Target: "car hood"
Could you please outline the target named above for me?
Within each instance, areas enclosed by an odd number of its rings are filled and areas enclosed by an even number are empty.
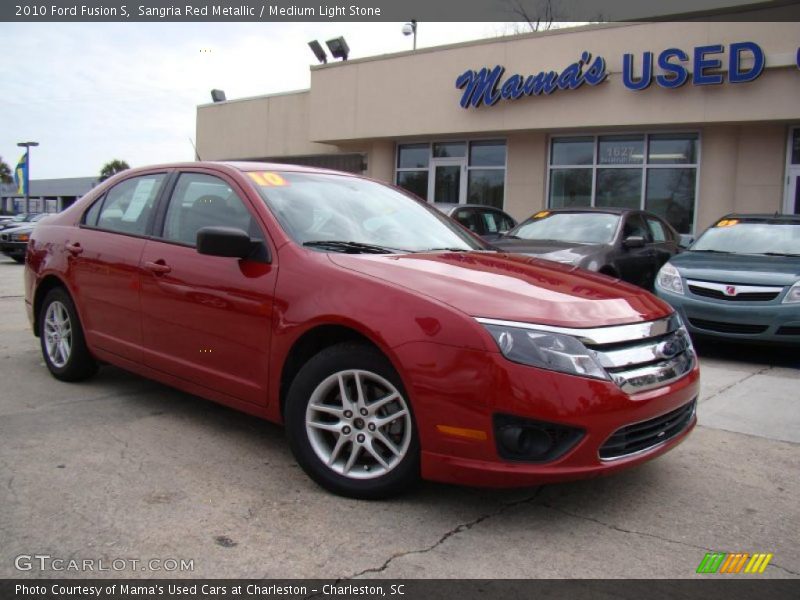
[[[687,251],[670,258],[670,263],[677,267],[684,278],[717,282],[762,285],[789,285],[800,279],[800,257],[784,257],[741,254],[737,255]]]
[[[2,232],[3,234],[22,233],[29,232],[33,231],[35,223],[26,223],[24,224],[9,228],[3,229]]]
[[[567,242],[515,239],[503,238],[499,240],[492,241],[493,246],[506,252],[537,256],[552,261],[575,264],[587,256],[596,254],[604,246],[595,244],[584,244]]]
[[[340,266],[409,289],[447,304],[471,316],[570,327],[594,327],[653,320],[671,313],[669,306],[644,290],[614,279],[567,266],[515,254],[471,252],[440,252],[400,255],[367,255],[329,254],[330,260]]]

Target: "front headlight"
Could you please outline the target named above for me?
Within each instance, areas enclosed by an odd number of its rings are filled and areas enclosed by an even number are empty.
[[[12,234],[10,237],[12,241],[24,242],[28,241],[30,237],[30,233],[20,233],[16,234]]]
[[[782,302],[786,304],[793,303],[800,303],[800,280],[792,286],[784,298]]]
[[[609,379],[605,370],[600,366],[595,353],[576,338],[565,334],[506,326],[484,324],[497,343],[502,354],[511,361],[523,364],[571,374],[600,379]]]
[[[669,263],[665,263],[657,274],[656,281],[657,286],[665,290],[673,293],[682,295],[684,294],[684,290],[680,273],[674,266]]]

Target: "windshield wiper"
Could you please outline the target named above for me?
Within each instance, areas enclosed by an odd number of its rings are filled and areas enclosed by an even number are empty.
[[[305,241],[302,246],[320,248],[345,253],[357,254],[360,253],[386,254],[395,253],[406,253],[411,251],[352,241],[325,240]]]
[[[792,253],[772,252],[764,252],[763,255],[770,256],[781,256],[792,257],[796,257],[800,256],[800,254],[796,253]]]
[[[693,249],[690,251],[695,252],[713,253],[726,254],[731,254],[731,252],[712,249]]]

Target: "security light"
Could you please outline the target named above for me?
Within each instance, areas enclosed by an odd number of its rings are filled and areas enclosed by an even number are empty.
[[[219,89],[212,89],[211,92],[212,101],[216,103],[218,102],[222,102],[226,101],[226,96],[224,91]]]
[[[327,41],[326,43],[332,56],[335,58],[340,58],[347,61],[349,53],[349,48],[343,36]]]
[[[324,50],[321,45],[317,40],[314,40],[307,43],[314,53],[318,61],[323,64],[327,64],[327,56]]]

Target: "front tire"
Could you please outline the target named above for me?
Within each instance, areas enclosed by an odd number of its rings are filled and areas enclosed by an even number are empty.
[[[87,347],[78,315],[70,295],[62,288],[54,288],[48,292],[42,305],[39,321],[41,348],[45,363],[53,376],[59,380],[72,382],[86,379],[96,373],[98,366]]]
[[[290,447],[298,463],[313,480],[330,491],[348,497],[374,499],[396,495],[409,489],[419,478],[419,443],[410,403],[399,376],[384,355],[365,344],[345,343],[325,349],[308,361],[298,373],[289,389],[285,413],[286,429]]]

